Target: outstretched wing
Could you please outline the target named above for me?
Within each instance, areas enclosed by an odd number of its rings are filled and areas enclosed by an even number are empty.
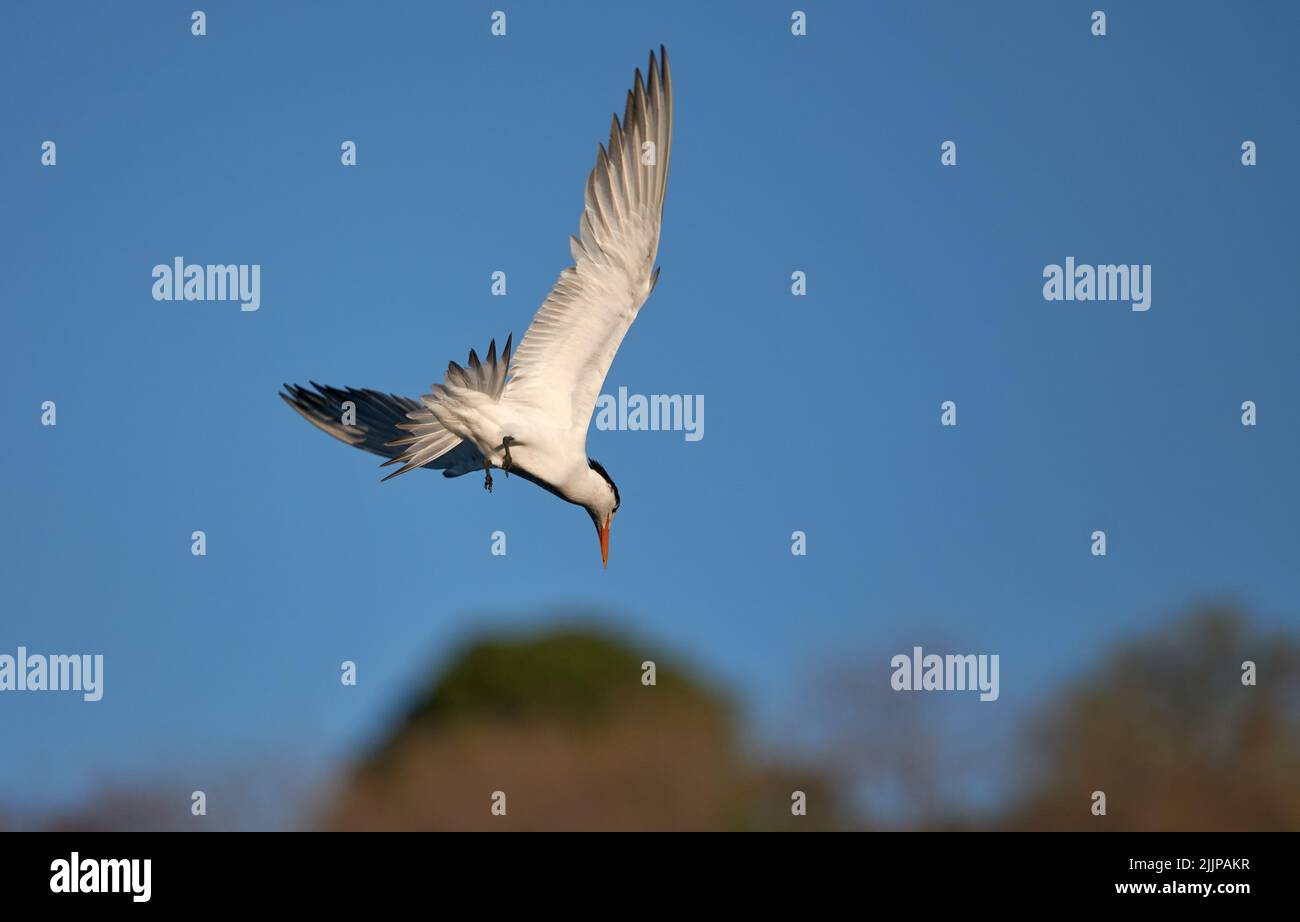
[[[541,411],[583,444],[596,399],[620,344],[658,278],[655,266],[669,163],[672,132],[671,78],[665,51],[661,45],[659,62],[651,52],[646,83],[638,69],[621,124],[614,118],[607,147],[601,146],[586,185],[579,237],[570,237],[574,265],[565,269],[529,327],[516,354],[504,399]]]
[[[421,412],[421,401],[368,389],[339,388],[311,383],[314,390],[295,385],[286,385],[280,395],[285,402],[316,427],[337,439],[365,451],[390,459],[401,456],[403,448],[389,444],[409,434],[399,426],[411,424],[408,414]],[[461,442],[427,466],[440,469],[449,477],[483,469],[483,457],[471,443]]]

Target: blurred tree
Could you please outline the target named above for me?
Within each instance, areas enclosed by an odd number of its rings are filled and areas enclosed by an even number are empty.
[[[594,630],[567,629],[532,637],[480,641],[466,648],[416,701],[392,732],[345,783],[324,824],[332,829],[567,829],[808,829],[833,827],[841,816],[825,783],[814,774],[783,767],[758,767],[742,754],[733,706],[723,697],[660,656],[637,654],[626,644]],[[810,797],[809,816],[791,816],[791,791],[804,790]],[[506,816],[493,816],[489,810],[494,790],[506,793]],[[642,685],[642,663],[649,658],[656,662],[656,685]]]
[[[1300,830],[1300,647],[1290,635],[1267,636],[1249,628],[1243,616],[1228,608],[1210,608],[1117,649],[1095,674],[1067,690],[1043,716],[1032,732],[1024,793],[1012,807],[1006,825],[1018,829],[1135,830]],[[1107,816],[1095,818],[1090,812],[1092,791],[1106,792]],[[1242,662],[1249,660],[1257,664],[1256,686],[1242,685]]]
[[[635,709],[651,699],[655,709],[692,708],[726,726],[730,725],[729,705],[722,697],[668,665],[656,664],[654,688],[642,685],[642,666],[647,657],[635,655],[624,645],[594,631],[567,628],[527,639],[480,640],[461,652],[446,672],[418,699],[405,720],[404,727],[428,730],[443,730],[462,722],[551,720],[587,729],[601,728],[624,709]]]

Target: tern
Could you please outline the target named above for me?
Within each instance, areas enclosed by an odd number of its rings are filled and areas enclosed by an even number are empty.
[[[621,122],[614,113],[607,146],[599,144],[595,164],[587,179],[578,235],[569,237],[573,265],[564,268],[512,357],[510,336],[499,356],[493,338],[482,361],[471,348],[466,367],[451,361],[443,381],[418,400],[368,389],[286,385],[280,396],[309,422],[340,441],[388,459],[380,466],[401,465],[383,481],[419,468],[440,469],[447,478],[482,470],[490,493],[493,467],[518,476],[587,511],[597,530],[603,567],[608,565],[610,527],[621,503],[618,488],[604,467],[586,454],[587,430],[602,386],[620,344],[656,284],[660,272],[656,265],[672,138],[672,90],[667,54],[661,45],[658,60],[651,51],[646,80],[637,69]]]

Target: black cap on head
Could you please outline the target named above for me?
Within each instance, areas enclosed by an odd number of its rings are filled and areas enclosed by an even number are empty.
[[[615,504],[614,511],[616,512],[621,504],[618,488],[602,465],[596,460],[589,458],[588,460],[590,468],[596,471],[608,484],[614,493],[615,499]]]

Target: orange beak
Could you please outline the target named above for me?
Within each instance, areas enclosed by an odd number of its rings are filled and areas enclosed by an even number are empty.
[[[603,565],[607,568],[608,560],[609,545],[610,519],[607,519],[599,533],[602,558]]]

